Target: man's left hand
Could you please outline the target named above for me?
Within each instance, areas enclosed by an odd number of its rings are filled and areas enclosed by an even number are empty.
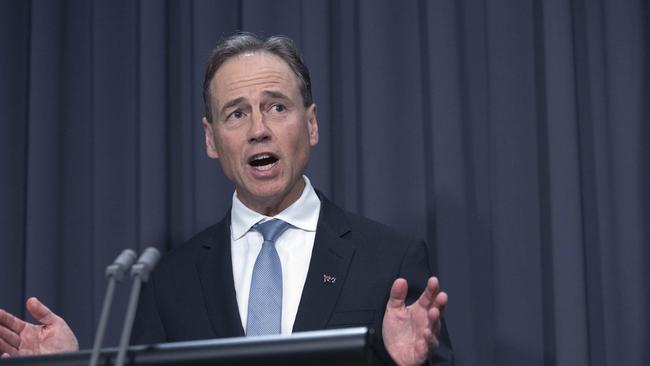
[[[437,277],[430,277],[425,289],[416,302],[407,307],[405,302],[408,290],[408,285],[405,279],[399,278],[393,283],[383,320],[383,327],[382,334],[385,346],[389,354],[396,363],[401,366],[420,365],[424,364],[432,353],[439,347],[438,339],[441,329],[441,317],[448,300],[447,294],[441,291]]]

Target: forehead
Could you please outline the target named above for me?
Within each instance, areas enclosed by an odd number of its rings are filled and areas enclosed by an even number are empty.
[[[281,91],[290,96],[299,96],[299,80],[286,62],[278,56],[262,51],[257,52],[247,53],[235,56],[229,59],[218,69],[210,83],[211,95],[217,106],[222,105],[230,100],[241,97],[248,98],[252,97],[257,93],[267,90]]]

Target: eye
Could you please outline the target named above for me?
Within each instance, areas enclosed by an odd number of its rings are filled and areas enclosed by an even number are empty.
[[[228,120],[235,119],[239,119],[243,118],[244,115],[243,112],[236,110],[229,114],[226,119]]]
[[[286,107],[284,105],[280,104],[275,104],[271,106],[271,110],[277,112],[282,112],[286,111]]]

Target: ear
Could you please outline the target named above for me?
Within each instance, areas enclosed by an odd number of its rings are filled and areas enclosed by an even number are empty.
[[[219,155],[218,151],[216,147],[215,136],[215,132],[211,123],[203,116],[202,123],[204,130],[205,136],[206,152],[209,157],[213,159],[218,159]]]
[[[309,136],[310,146],[314,146],[318,144],[319,139],[316,104],[312,102],[312,104],[307,110],[307,120]]]

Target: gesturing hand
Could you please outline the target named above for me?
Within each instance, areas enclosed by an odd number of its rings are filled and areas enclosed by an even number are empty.
[[[37,325],[26,322],[1,309],[0,310],[0,354],[5,357],[24,355],[38,355],[52,353],[77,351],[79,347],[76,337],[65,321],[55,314],[37,299],[33,297],[27,300],[26,306],[31,315],[42,324]]]
[[[447,293],[440,291],[437,277],[430,277],[425,289],[416,302],[407,307],[405,303],[408,289],[408,285],[405,279],[397,279],[393,284],[383,320],[382,334],[385,346],[389,354],[396,363],[401,366],[410,365],[422,365],[438,347],[438,338],[441,328],[441,317],[448,299]]]

